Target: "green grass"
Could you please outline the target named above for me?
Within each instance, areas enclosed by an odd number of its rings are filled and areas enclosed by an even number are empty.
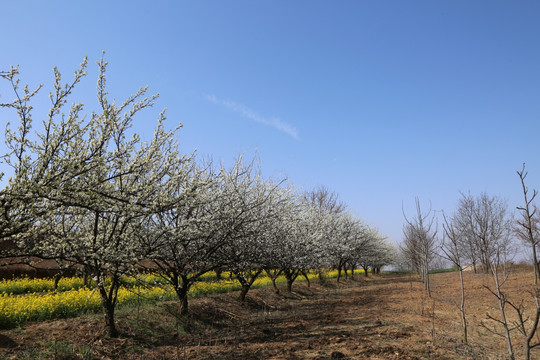
[[[459,270],[456,268],[448,268],[446,269],[437,269],[431,270],[430,269],[429,274],[446,273],[451,272],[455,272]]]
[[[456,268],[448,268],[446,269],[434,269],[429,271],[429,274],[435,274],[442,273],[455,272],[459,270]],[[392,270],[390,271],[385,271],[382,273],[387,274],[414,274],[414,272],[410,270]]]
[[[410,274],[414,273],[410,270],[391,270],[389,271],[385,271],[382,273],[387,274]]]

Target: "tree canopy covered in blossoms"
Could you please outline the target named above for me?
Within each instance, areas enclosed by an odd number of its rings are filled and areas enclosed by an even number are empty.
[[[19,258],[31,262],[41,259],[54,260],[59,268],[73,267],[92,277],[100,294],[110,335],[117,336],[114,313],[122,276],[145,270],[156,272],[175,288],[183,313],[188,312],[187,291],[208,271],[228,271],[242,284],[242,301],[258,275],[264,271],[274,279],[279,274],[285,275],[290,291],[296,278],[314,270],[337,269],[341,272],[360,267],[377,271],[393,261],[394,249],[377,230],[352,214],[336,195],[323,187],[304,192],[286,179],[265,178],[255,160],[239,156],[230,167],[200,160],[193,153],[183,154],[178,145],[178,130],[166,130],[164,112],[156,121],[154,134],[149,141],[143,141],[136,131],[134,121],[145,109],[154,105],[156,96],[147,96],[147,88],[142,88],[120,103],[108,96],[106,78],[107,64],[103,58],[97,63],[99,70],[97,89],[98,111],[87,114],[83,102],[69,104],[73,90],[86,75],[87,59],[84,60],[71,81],[64,83],[58,69],[54,70],[53,90],[49,95],[51,105],[47,114],[38,114],[39,122],[34,121],[32,101],[41,90],[20,85],[18,67],[0,74],[13,90],[14,101],[0,104],[9,120],[4,137],[9,152],[2,158],[2,170],[11,174],[0,194],[0,240],[4,242],[2,258]]]

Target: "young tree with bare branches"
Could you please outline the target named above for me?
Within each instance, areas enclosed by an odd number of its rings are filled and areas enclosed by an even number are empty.
[[[456,224],[460,228],[463,238],[467,240],[466,249],[475,249],[468,254],[474,258],[469,259],[475,264],[477,260],[481,263],[485,273],[490,273],[491,263],[496,255],[496,250],[509,244],[502,244],[510,240],[509,233],[512,220],[507,211],[507,204],[505,200],[496,196],[491,196],[486,193],[483,193],[476,197],[463,194],[460,200],[455,214]]]
[[[415,198],[416,209],[416,213],[414,217],[409,220],[403,211],[406,223],[403,230],[404,236],[404,240],[402,246],[402,250],[420,276],[430,297],[431,297],[431,291],[429,275],[429,266],[435,254],[436,239],[437,231],[437,226],[435,222],[435,217],[431,209],[425,213],[421,209],[419,198]]]
[[[517,172],[521,182],[524,199],[524,205],[517,207],[521,214],[521,220],[517,220],[517,234],[529,247],[532,253],[533,258],[534,278],[534,284],[537,285],[540,278],[540,265],[537,254],[537,249],[540,242],[539,225],[540,218],[539,218],[534,201],[539,192],[534,189],[532,195],[529,195],[529,189],[525,184],[525,180],[528,174],[525,170],[525,164],[523,164],[522,170]]]
[[[538,280],[540,275],[539,266],[537,255],[537,247],[540,242],[538,223],[539,221],[536,207],[533,202],[538,193],[535,189],[531,197],[525,182],[528,173],[525,170],[525,163],[520,171],[517,171],[521,183],[524,201],[523,206],[517,207],[521,214],[521,219],[516,220],[516,234],[532,249],[534,274],[534,284],[528,292],[533,299],[535,307],[532,311],[526,308],[524,298],[517,302],[504,297],[504,301],[514,310],[517,316],[517,320],[512,321],[512,325],[522,336],[524,353],[527,360],[530,359],[532,349],[540,346],[540,340],[533,341],[538,329],[538,325],[540,320],[540,290],[538,287]]]
[[[443,240],[441,246],[441,250],[445,258],[451,261],[453,265],[457,268],[459,272],[461,295],[459,306],[461,317],[463,332],[463,341],[466,345],[468,342],[468,328],[465,307],[465,291],[463,275],[464,246],[462,234],[459,227],[456,224],[456,218],[448,218],[443,212]]]
[[[500,318],[487,313],[488,319],[501,326],[502,330],[498,329],[494,327],[490,327],[486,324],[482,322],[482,326],[493,334],[503,337],[506,340],[508,352],[511,359],[515,358],[514,350],[511,335],[512,325],[507,316],[506,307],[509,303],[508,298],[503,289],[504,286],[508,280],[511,272],[509,257],[511,254],[508,248],[508,243],[504,242],[497,242],[494,246],[493,254],[489,263],[489,270],[492,276],[494,287],[492,288],[486,285],[485,287],[497,300],[499,308]]]

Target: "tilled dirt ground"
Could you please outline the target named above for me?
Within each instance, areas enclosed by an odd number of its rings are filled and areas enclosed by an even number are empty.
[[[415,276],[387,275],[345,281],[339,284],[329,279],[327,285],[295,283],[292,293],[275,294],[271,288],[251,290],[246,303],[242,304],[237,300],[238,293],[223,294],[190,301],[190,316],[186,318],[176,316],[176,303],[170,303],[119,310],[118,319],[121,336],[116,339],[108,338],[104,333],[102,318],[96,315],[89,315],[78,318],[29,324],[20,329],[0,331],[0,358],[59,359],[325,359],[505,359],[505,341],[485,331],[480,322],[486,320],[485,312],[495,310],[492,297],[483,286],[489,279],[482,275],[468,274],[467,290],[470,295],[470,326],[469,345],[463,345],[461,338],[461,324],[456,303],[458,298],[457,273],[433,275],[434,298],[429,299]]]

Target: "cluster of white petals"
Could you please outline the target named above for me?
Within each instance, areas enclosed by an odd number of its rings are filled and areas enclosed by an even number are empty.
[[[19,88],[18,69],[0,73],[1,77],[10,83],[17,98],[1,107],[17,111],[16,121],[7,126],[6,141],[9,151],[3,162],[13,173],[6,187],[0,191],[0,239],[10,243],[2,257],[55,260],[59,269],[78,269],[94,279],[102,299],[110,335],[115,336],[114,311],[122,276],[146,269],[158,273],[176,289],[183,311],[187,311],[187,290],[209,270],[228,271],[243,285],[242,299],[259,274],[265,270],[273,279],[279,274],[286,275],[290,287],[296,277],[308,271],[335,268],[346,270],[360,266],[376,270],[392,262],[394,250],[377,231],[343,209],[335,210],[311,200],[284,179],[265,179],[255,161],[239,157],[230,168],[196,160],[194,156],[180,153],[176,130],[169,131],[164,128],[165,114],[159,116],[152,139],[144,142],[132,129],[134,116],[154,104],[156,96],[146,97],[147,87],[141,89],[121,103],[109,99],[106,86],[106,63],[102,58],[98,63],[97,97],[100,111],[85,115],[83,103],[75,103],[65,112],[67,101],[73,89],[86,74],[87,60],[83,61],[72,82],[63,84],[60,72],[56,68],[53,90],[50,94],[51,107],[41,124],[34,129],[31,101],[40,89]]]

